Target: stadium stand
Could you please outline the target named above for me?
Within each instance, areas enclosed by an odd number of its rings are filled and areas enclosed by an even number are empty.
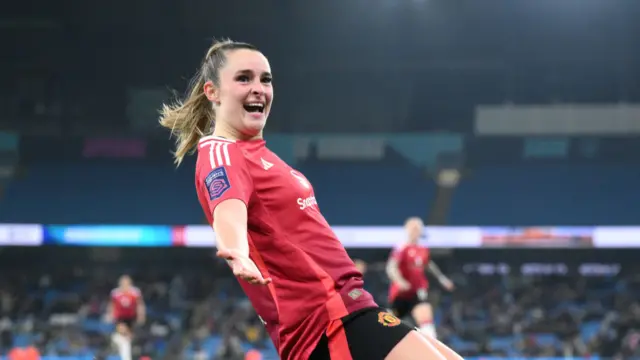
[[[28,254],[11,249],[0,255],[0,259],[15,258],[3,262],[2,272],[19,272],[20,277],[3,279],[0,285],[2,351],[18,346],[36,345],[43,355],[102,358],[111,353],[108,339],[113,326],[103,321],[109,291],[123,269],[130,270],[143,293],[148,307],[148,322],[136,330],[136,352],[154,358],[194,358],[198,354],[220,354],[214,359],[234,359],[243,357],[221,356],[223,350],[237,350],[241,355],[254,348],[266,359],[275,359],[275,352],[252,308],[222,262],[213,262],[202,250],[186,249],[180,250],[134,250],[120,263],[97,263],[87,258],[71,268],[52,262],[28,268],[19,264],[21,257],[45,258],[60,254],[63,259],[93,252],[88,249],[77,249],[73,255],[60,248],[47,255],[45,249],[30,249]],[[513,263],[510,274],[503,270],[488,271],[477,264],[488,258],[472,250],[441,262],[461,288],[452,295],[434,288],[431,297],[438,310],[436,317],[440,337],[468,358],[487,356],[514,358],[525,357],[563,358],[570,357],[627,357],[638,352],[637,336],[640,323],[640,282],[633,259],[636,253],[628,257],[629,261],[605,270],[587,272],[585,265],[576,273],[573,268],[578,263],[568,263],[569,273],[527,265],[519,268]],[[382,302],[386,296],[386,276],[377,269],[366,273],[367,288]],[[367,250],[358,254],[372,260],[385,254],[385,250]],[[586,250],[581,256],[586,259],[603,258],[595,251]],[[549,257],[539,250],[537,254],[524,254],[524,258]],[[157,265],[169,256],[174,260],[170,263]]]

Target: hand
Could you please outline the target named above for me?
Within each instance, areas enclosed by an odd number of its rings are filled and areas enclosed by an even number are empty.
[[[445,289],[449,291],[453,291],[455,289],[455,285],[454,284],[451,280],[447,279],[443,279],[441,282],[441,284]]]
[[[266,285],[272,282],[271,278],[264,278],[255,264],[249,257],[242,254],[236,250],[228,250],[220,250],[217,252],[217,256],[226,260],[229,264],[234,275],[252,284]]]
[[[411,290],[411,285],[410,283],[405,281],[400,281],[402,282],[396,282],[396,284],[401,291]]]

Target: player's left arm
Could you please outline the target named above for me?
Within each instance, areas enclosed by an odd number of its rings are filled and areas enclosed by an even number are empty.
[[[141,292],[138,291],[137,306],[137,320],[138,324],[144,324],[146,321],[146,305],[144,301],[144,299],[141,293]]]
[[[436,278],[444,288],[450,291],[452,291],[455,287],[455,286],[451,280],[445,275],[442,272],[435,262],[431,260],[428,265],[427,269],[430,273],[436,277]]]
[[[108,304],[107,307],[104,318],[104,321],[108,323],[112,323],[114,320],[114,312],[113,299],[110,299]]]
[[[105,314],[104,319],[105,322],[110,323],[114,321],[115,313],[115,309],[114,305],[115,299],[115,290],[112,290],[112,291],[109,296],[109,300],[107,306]]]
[[[397,249],[393,251],[386,264],[385,270],[387,275],[391,281],[399,286],[401,290],[406,290],[411,288],[410,282],[403,277],[400,268],[400,263],[404,255],[404,250],[400,249]]]

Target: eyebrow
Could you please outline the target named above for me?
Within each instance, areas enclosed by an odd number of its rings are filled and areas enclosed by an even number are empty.
[[[237,74],[240,74],[249,75],[254,73],[254,71],[248,69],[244,69],[237,72]],[[269,72],[266,71],[262,73],[261,76],[268,76],[272,77],[272,74]]]

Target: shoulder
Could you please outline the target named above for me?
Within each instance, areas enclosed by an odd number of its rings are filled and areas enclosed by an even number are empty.
[[[111,297],[115,297],[119,295],[120,292],[119,289],[116,288],[111,290],[110,295]]]
[[[407,250],[407,246],[406,245],[402,245],[393,249],[392,254],[392,256],[396,257],[400,257],[404,255],[405,254]]]
[[[244,159],[244,153],[235,141],[212,136],[208,136],[201,139],[198,144],[198,166],[213,169],[223,166],[235,166],[242,164]]]
[[[138,287],[133,287],[131,290],[132,294],[137,297],[140,297],[142,294]]]
[[[245,173],[248,168],[245,153],[241,146],[233,140],[229,140],[216,137],[203,137],[198,144],[198,154],[195,172],[196,178],[196,182],[207,182],[207,179],[212,180],[218,178],[226,178],[226,176],[233,174]]]

